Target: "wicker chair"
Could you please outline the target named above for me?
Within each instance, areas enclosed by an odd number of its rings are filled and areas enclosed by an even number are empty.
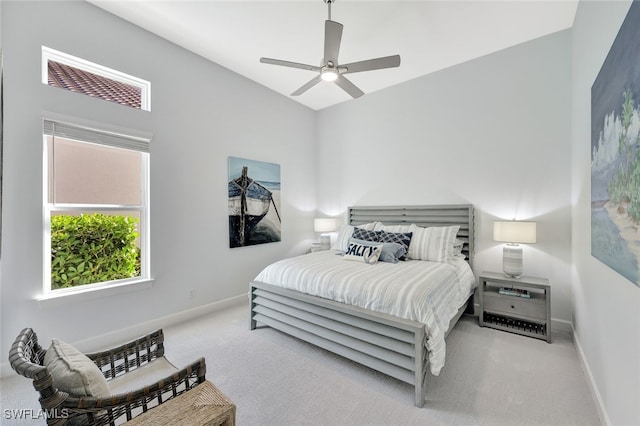
[[[39,400],[49,425],[84,424],[91,425],[113,425],[122,423],[137,415],[193,388],[205,381],[206,365],[203,357],[181,370],[176,369],[164,357],[164,336],[162,330],[158,330],[148,335],[107,351],[84,354],[95,363],[106,378],[110,390],[117,392],[106,398],[76,396],[60,391],[53,386],[53,378],[43,362],[47,350],[39,345],[36,334],[32,329],[26,328],[19,333],[9,352],[9,359],[12,367],[18,374],[33,380],[33,386],[40,394]],[[124,387],[111,386],[128,374],[132,377],[138,375],[137,381],[144,380],[146,372],[156,369],[155,378],[150,374],[152,381],[136,389],[125,392],[115,391]],[[157,377],[159,373],[155,366],[163,364],[170,366],[174,373]]]

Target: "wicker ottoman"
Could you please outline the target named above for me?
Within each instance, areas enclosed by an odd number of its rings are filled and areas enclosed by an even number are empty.
[[[235,404],[210,382],[206,381],[196,387],[132,419],[126,425],[182,425],[186,426],[197,425],[218,426],[216,425],[235,426]]]

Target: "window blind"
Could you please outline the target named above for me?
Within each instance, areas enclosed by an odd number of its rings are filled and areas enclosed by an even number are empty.
[[[91,128],[86,126],[45,119],[43,121],[43,132],[47,135],[103,145],[149,153],[150,140],[146,138],[131,136],[106,130]]]

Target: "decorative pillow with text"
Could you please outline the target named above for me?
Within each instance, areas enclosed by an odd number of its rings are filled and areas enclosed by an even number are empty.
[[[350,241],[349,245],[344,255],[344,259],[353,261],[357,261],[369,264],[373,264],[377,263],[383,248],[383,244],[367,243],[364,242],[360,243]]]

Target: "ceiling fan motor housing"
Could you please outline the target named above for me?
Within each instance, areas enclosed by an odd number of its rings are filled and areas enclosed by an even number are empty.
[[[327,81],[335,81],[338,77],[338,69],[337,69],[332,61],[328,61],[327,64],[322,67],[321,72],[321,76],[322,80]]]

